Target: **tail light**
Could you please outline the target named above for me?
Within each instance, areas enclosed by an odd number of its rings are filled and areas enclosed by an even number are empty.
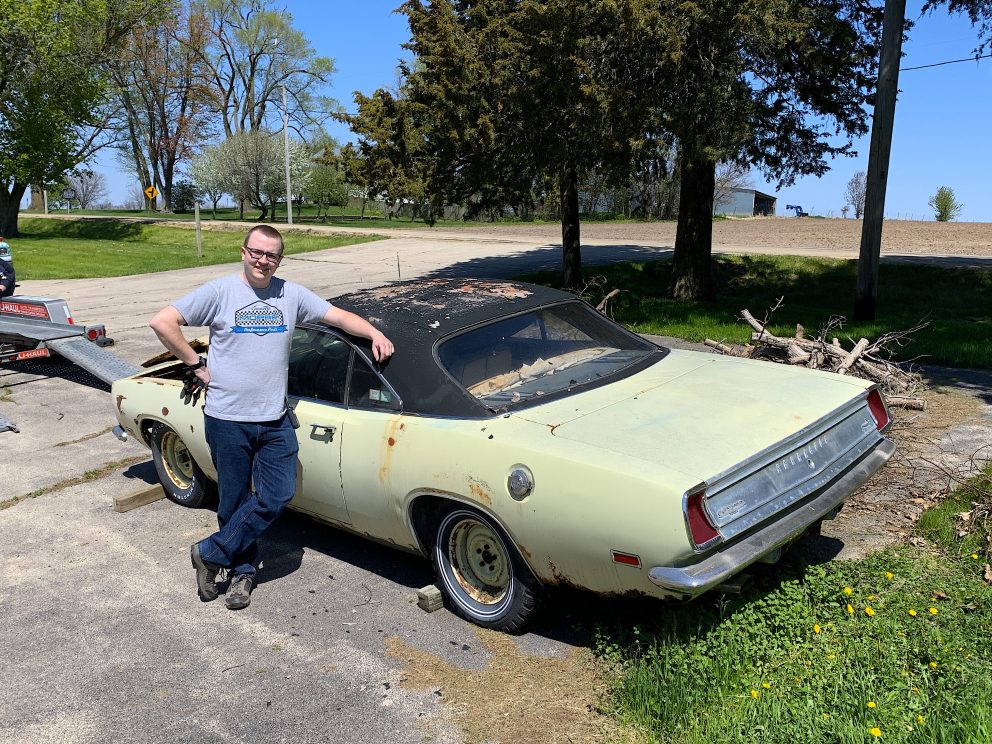
[[[71,316],[72,315],[67,315],[67,323],[71,325],[75,323],[74,322]]]
[[[886,405],[882,396],[878,389],[874,388],[868,392],[867,401],[870,412],[876,424],[876,428],[881,432],[888,428],[892,421]]]
[[[88,329],[86,334],[88,339],[91,341],[95,341],[99,336],[98,332],[94,329]]]
[[[698,491],[684,497],[684,506],[685,516],[691,539],[697,552],[706,549],[722,538],[707,516],[704,507],[705,491]]]

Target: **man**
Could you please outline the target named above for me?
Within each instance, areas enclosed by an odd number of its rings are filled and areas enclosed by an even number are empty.
[[[322,322],[371,341],[373,357],[381,362],[393,354],[393,343],[363,318],[334,306],[302,286],[273,276],[283,257],[284,244],[279,231],[264,224],[250,229],[242,246],[243,271],[209,282],[159,311],[149,323],[163,344],[187,367],[186,399],[195,401],[200,389],[205,389],[204,432],[219,479],[218,531],[191,547],[191,559],[196,572],[198,592],[204,602],[218,597],[216,579],[220,568],[228,569],[230,581],[224,604],[231,610],[248,606],[258,564],[257,538],[281,513],[295,493],[298,444],[286,403],[289,352],[294,328],[299,323]],[[210,327],[209,360],[199,357],[181,333],[183,324]]]
[[[12,253],[10,246],[6,241],[4,237],[0,236],[0,298],[4,298],[14,294],[16,282],[16,277],[13,264]]]

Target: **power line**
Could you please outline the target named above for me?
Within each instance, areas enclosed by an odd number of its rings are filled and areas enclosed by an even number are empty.
[[[905,68],[900,68],[900,72],[934,67],[963,62],[975,61],[986,58],[992,57],[992,53],[983,55],[935,63]]]

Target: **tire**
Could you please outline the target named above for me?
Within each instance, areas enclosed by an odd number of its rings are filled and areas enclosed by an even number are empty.
[[[434,535],[432,556],[440,588],[450,608],[466,619],[481,626],[507,632],[519,631],[528,621],[538,606],[540,589],[500,528],[492,519],[473,509],[457,507],[443,514]]]
[[[210,505],[214,497],[215,487],[194,460],[182,439],[172,428],[162,422],[157,422],[151,427],[150,442],[154,465],[158,476],[168,499],[180,505],[191,508],[199,508]]]

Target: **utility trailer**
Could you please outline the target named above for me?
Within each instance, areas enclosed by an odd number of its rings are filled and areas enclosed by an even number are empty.
[[[0,363],[46,357],[56,353],[86,370],[109,385],[116,379],[136,374],[139,368],[103,349],[114,341],[107,337],[104,324],[78,325],[74,323],[66,301],[61,299],[31,296],[12,296],[0,300]]]

